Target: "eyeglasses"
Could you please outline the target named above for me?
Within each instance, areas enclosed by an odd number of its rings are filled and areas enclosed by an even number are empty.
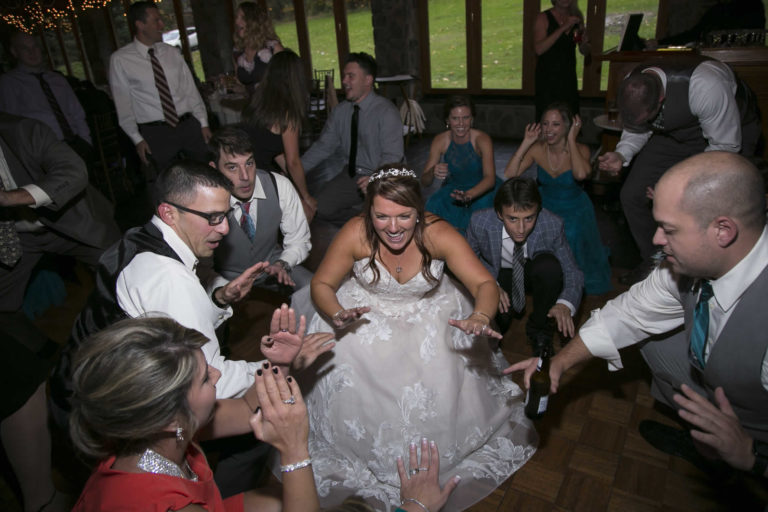
[[[208,213],[199,211],[182,206],[166,200],[167,201],[162,201],[182,211],[194,214],[207,220],[210,226],[215,226],[221,224],[224,220],[233,210],[233,208],[231,208],[225,212],[216,212]]]

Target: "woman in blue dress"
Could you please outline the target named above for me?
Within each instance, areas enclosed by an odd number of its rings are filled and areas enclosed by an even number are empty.
[[[444,107],[447,131],[437,135],[431,145],[430,154],[421,178],[422,185],[429,188],[436,179],[442,181],[440,187],[429,199],[426,204],[427,210],[438,215],[449,222],[463,234],[474,211],[492,206],[495,193],[501,182],[496,176],[491,138],[485,133],[471,127],[476,109],[470,97],[454,95],[449,98]]]
[[[543,207],[560,216],[564,220],[566,237],[576,260],[584,274],[586,294],[601,294],[611,290],[611,272],[608,259],[609,251],[603,244],[598,230],[593,204],[578,182],[587,178],[591,171],[588,146],[575,142],[581,126],[579,115],[573,116],[565,103],[554,103],[544,112],[540,123],[527,125],[524,140],[505,168],[504,177],[509,178],[518,176],[534,163],[537,163],[537,176]]]

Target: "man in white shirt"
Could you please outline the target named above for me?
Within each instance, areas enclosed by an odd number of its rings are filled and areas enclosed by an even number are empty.
[[[696,56],[646,63],[637,67],[621,83],[617,96],[624,130],[615,151],[606,153],[599,158],[600,169],[615,173],[632,164],[621,191],[621,203],[631,231],[640,252],[642,263],[636,270],[621,278],[624,283],[631,284],[645,277],[652,267],[652,259],[655,249],[652,239],[656,227],[651,214],[649,196],[655,184],[663,173],[678,162],[703,151],[725,151],[753,156],[760,133],[760,124],[753,96],[746,85],[735,77],[731,69],[721,62]]]
[[[646,436],[641,423],[641,432],[653,445],[690,459],[702,445],[732,467],[765,476],[768,462],[768,319],[765,314],[765,297],[768,292],[768,231],[766,227],[764,183],[756,168],[743,157],[727,152],[708,152],[691,157],[670,169],[659,181],[655,191],[653,213],[658,225],[653,241],[662,247],[667,259],[644,280],[593,313],[576,337],[550,361],[551,392],[557,391],[562,373],[570,368],[593,357],[605,358],[613,371],[622,367],[619,349],[678,329],[674,334],[645,342],[641,350],[653,376],[652,395],[659,401],[678,410],[678,414],[692,429],[689,437],[671,428],[660,436]],[[535,369],[535,359],[514,364],[504,372],[526,369],[526,383]],[[645,423],[649,429],[659,434],[659,424]],[[686,439],[692,450],[687,451],[681,446]],[[664,440],[671,435],[676,439],[672,444]]]
[[[249,135],[237,127],[223,127],[215,133],[210,142],[211,154],[209,163],[233,183],[233,193],[230,199],[231,212],[229,217],[230,229],[214,253],[214,268],[223,277],[214,282],[214,286],[220,286],[239,275],[254,263],[265,260],[270,263],[254,283],[255,287],[279,291],[307,286],[311,281],[312,273],[300,265],[307,257],[311,248],[309,227],[302,207],[301,200],[290,180],[279,174],[257,169]],[[278,238],[281,233],[283,238],[281,243]]]
[[[268,264],[262,261],[248,268],[240,275],[209,293],[201,280],[206,283],[216,276],[197,276],[199,258],[210,258],[230,228],[227,218],[230,208],[231,183],[217,171],[202,163],[185,161],[171,166],[159,176],[157,183],[158,196],[156,213],[146,225],[128,230],[121,240],[106,251],[99,261],[96,286],[87,304],[76,320],[67,352],[71,354],[86,337],[123,318],[157,313],[167,315],[186,327],[198,330],[210,340],[202,349],[208,363],[223,373],[217,384],[217,398],[240,397],[253,383],[253,375],[260,363],[225,359],[221,353],[215,330],[233,314],[230,304],[243,298],[250,290],[254,280]],[[66,355],[57,374],[62,375],[65,387],[68,380]],[[278,338],[297,334],[296,326],[292,325],[277,334]],[[56,390],[54,400],[66,410],[66,393],[60,394]]]
[[[109,81],[118,116],[120,126],[134,143],[141,161],[148,166],[151,160],[159,173],[182,154],[186,157],[204,162],[207,154],[206,145],[211,136],[205,105],[195,85],[191,72],[177,49],[162,42],[164,24],[159,11],[153,2],[139,1],[130,5],[127,15],[129,24],[134,29],[135,36],[132,42],[113,53],[110,59]]]

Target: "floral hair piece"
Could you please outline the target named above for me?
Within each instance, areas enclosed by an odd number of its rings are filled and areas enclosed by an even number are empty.
[[[391,177],[396,177],[405,176],[417,179],[416,173],[409,169],[390,168],[388,169],[383,169],[373,174],[369,179],[369,183],[381,179]]]

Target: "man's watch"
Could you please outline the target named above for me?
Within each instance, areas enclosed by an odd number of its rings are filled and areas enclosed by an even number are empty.
[[[768,443],[756,440],[753,440],[753,454],[755,457],[755,462],[751,469],[751,472],[756,475],[761,477],[765,476],[766,469],[768,469]]]
[[[292,268],[285,260],[279,259],[274,262],[275,265],[279,265],[284,269],[286,273],[290,274],[292,269]]]

